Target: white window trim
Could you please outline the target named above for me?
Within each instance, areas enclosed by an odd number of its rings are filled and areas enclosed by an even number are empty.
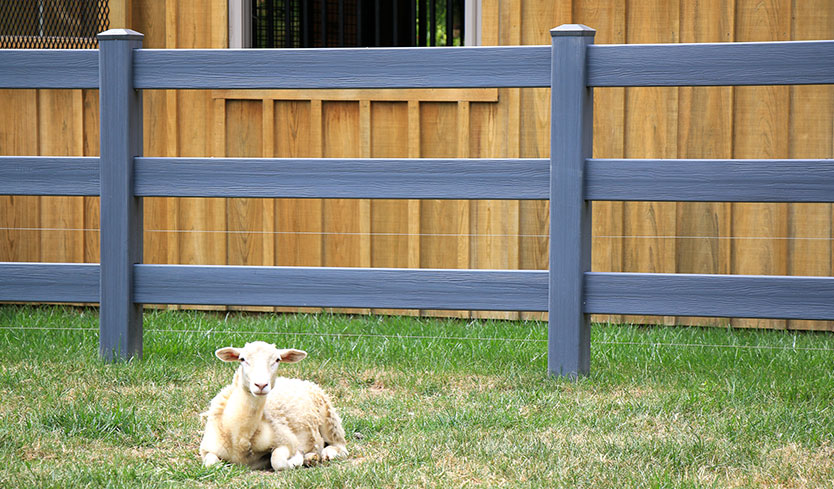
[[[465,0],[464,31],[464,46],[480,46],[482,43],[482,0]]]
[[[251,48],[251,0],[228,0],[228,44],[229,48]],[[464,15],[465,28],[464,45],[469,46],[479,46],[482,42],[482,11],[481,0],[465,0]]]
[[[251,47],[251,30],[252,26],[251,17],[251,0],[228,0],[228,17],[229,21],[228,34],[228,38],[229,48],[246,48]]]

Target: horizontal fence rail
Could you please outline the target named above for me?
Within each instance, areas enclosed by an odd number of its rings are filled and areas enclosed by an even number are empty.
[[[0,195],[35,195],[58,196],[98,196],[100,192],[100,163],[98,157],[32,157],[0,156]]]
[[[834,83],[834,41],[792,41],[784,42],[629,45],[590,45],[587,52],[588,74],[587,85],[595,87],[650,86],[724,86],[828,84]]]
[[[135,159],[135,194],[139,196],[226,197],[340,198],[427,199],[548,199],[549,160],[541,159],[266,159],[228,158],[144,158]]]
[[[59,302],[82,303],[98,303],[100,295],[100,264],[62,263],[0,263],[0,302]]]
[[[834,277],[770,276],[671,274],[608,273],[587,273],[584,288],[586,312],[596,314],[627,314],[669,316],[695,316],[796,319],[815,319],[822,320],[834,318]]]
[[[135,300],[142,303],[303,306],[415,309],[459,309],[472,307],[488,310],[523,310],[542,311],[547,309],[548,272],[544,271],[494,270],[373,269],[355,268],[263,267],[161,265],[135,265]]]
[[[546,46],[529,47],[519,46],[498,47],[448,47],[440,49],[410,48],[295,49],[201,50],[186,49],[172,50],[139,49],[134,55],[135,87],[143,89],[281,89],[424,88],[550,87],[550,48]]]
[[[0,50],[0,88],[32,89],[37,88],[70,89],[87,89],[99,87],[99,55],[98,50],[83,49],[69,50],[41,50],[21,49],[19,50]]]
[[[830,202],[834,197],[834,160],[828,159],[809,160],[789,159],[776,160],[616,159],[588,159],[585,168],[585,196],[587,200],[602,201],[626,201],[771,202],[811,203]]]

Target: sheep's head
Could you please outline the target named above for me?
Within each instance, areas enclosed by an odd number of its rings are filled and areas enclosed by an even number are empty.
[[[272,388],[278,372],[278,364],[283,363],[294,363],[300,361],[306,357],[306,352],[294,349],[277,349],[275,345],[259,341],[246,344],[243,348],[229,347],[218,349],[215,353],[218,358],[226,362],[236,362],[240,364],[239,373],[242,386],[255,396],[266,396]]]

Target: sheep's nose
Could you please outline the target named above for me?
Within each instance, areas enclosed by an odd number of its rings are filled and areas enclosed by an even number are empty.
[[[254,383],[254,384],[258,389],[261,392],[265,390],[268,384],[265,383],[263,384]]]

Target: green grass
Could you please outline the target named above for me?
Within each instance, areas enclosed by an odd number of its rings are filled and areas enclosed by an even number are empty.
[[[572,383],[546,377],[546,324],[536,322],[448,320],[402,317],[355,317],[336,315],[257,315],[171,311],[147,312],[145,319],[144,360],[107,364],[97,358],[97,312],[89,309],[2,306],[0,318],[0,487],[225,487],[614,487],[834,487],[834,335],[818,333],[599,325],[593,327],[591,376]],[[276,474],[227,465],[205,470],[197,456],[201,426],[198,415],[218,390],[231,379],[233,368],[213,358],[215,348],[260,339],[307,350],[309,358],[285,369],[285,374],[317,381],[330,393],[345,422],[351,458],[326,465]]]

